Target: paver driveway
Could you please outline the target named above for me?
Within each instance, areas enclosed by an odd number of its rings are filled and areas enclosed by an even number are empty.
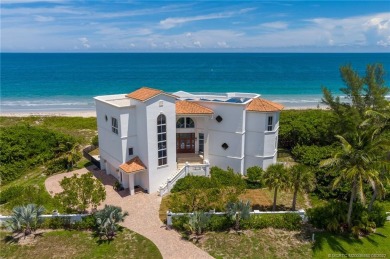
[[[164,258],[184,259],[191,258],[212,258],[209,254],[187,241],[181,239],[180,234],[172,230],[166,230],[164,225],[159,218],[159,210],[161,199],[157,194],[147,194],[141,193],[131,196],[123,192],[119,193],[113,190],[112,186],[115,181],[114,177],[106,175],[103,171],[93,170],[97,167],[90,167],[87,169],[82,169],[67,173],[60,174],[52,176],[46,179],[45,184],[47,190],[53,195],[62,191],[59,182],[66,176],[72,176],[74,172],[81,175],[90,171],[105,184],[107,197],[105,201],[100,207],[104,207],[104,204],[109,204],[119,206],[125,211],[129,211],[129,215],[121,225],[130,229],[150,239],[158,248]]]

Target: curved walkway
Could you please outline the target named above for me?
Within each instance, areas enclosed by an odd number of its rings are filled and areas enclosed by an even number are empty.
[[[157,194],[147,194],[141,193],[131,196],[123,192],[119,193],[113,190],[112,186],[115,181],[114,177],[106,175],[105,172],[93,170],[94,167],[90,167],[67,173],[59,174],[47,178],[45,182],[45,186],[49,193],[53,195],[62,191],[59,183],[65,176],[70,177],[75,173],[79,174],[83,174],[90,171],[105,185],[107,197],[103,204],[99,207],[104,207],[104,204],[110,204],[120,206],[124,211],[128,211],[129,215],[121,225],[130,229],[150,239],[158,248],[164,258],[184,259],[191,258],[212,258],[210,255],[193,244],[182,239],[179,233],[173,230],[166,230],[164,225],[159,218],[159,210],[161,199]]]

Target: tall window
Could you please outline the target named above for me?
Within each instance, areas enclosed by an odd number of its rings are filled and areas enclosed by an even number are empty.
[[[118,134],[118,120],[116,118],[112,117],[111,119],[113,120],[111,120],[112,124],[112,132],[116,134]]]
[[[204,133],[199,133],[199,153],[202,153],[203,155],[204,149]]]
[[[184,118],[185,117],[177,119],[176,128],[194,128],[194,123],[193,119],[192,119],[188,117]]]
[[[161,114],[160,114],[157,119],[157,126],[158,146],[158,166],[161,166],[167,164],[167,150],[166,131],[166,119],[165,115]]]
[[[268,120],[267,129],[268,131],[272,131],[273,129],[273,116],[268,116]]]

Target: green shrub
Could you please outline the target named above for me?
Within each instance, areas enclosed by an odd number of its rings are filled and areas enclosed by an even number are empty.
[[[262,179],[264,174],[264,170],[260,167],[259,166],[255,166],[247,169],[247,174],[246,172],[247,177],[246,182],[246,188],[249,189],[257,189],[262,188],[264,187],[264,183]]]
[[[191,189],[203,189],[214,188],[211,178],[206,177],[202,176],[197,176],[189,175],[185,177],[178,180],[175,185],[172,189],[171,191],[172,193],[184,191]]]
[[[310,146],[302,145],[296,145],[292,150],[292,154],[297,162],[310,166],[317,166],[320,162],[320,161],[331,157],[332,155],[339,147],[335,146],[324,146],[308,145]]]
[[[375,222],[376,226],[379,227],[383,227],[387,220],[386,210],[384,205],[380,204],[379,202],[375,202],[372,207],[372,211],[368,212],[369,221],[371,221]]]
[[[186,225],[188,224],[189,218],[188,216],[180,216],[178,217],[173,217],[172,220],[172,227],[177,230],[180,231],[186,231]]]
[[[96,228],[97,226],[96,219],[93,215],[89,215],[85,217],[83,217],[81,221],[75,222],[72,225],[72,229],[79,230],[92,230]]]
[[[5,190],[0,192],[0,204],[4,204],[8,202],[14,198],[19,196],[22,195],[23,191],[24,191],[24,187],[20,186],[11,186]]]
[[[47,167],[45,171],[45,174],[49,176],[55,173],[63,172],[67,170],[68,165],[68,161],[66,157],[59,157],[61,158],[51,160],[51,161],[47,163]]]
[[[241,221],[243,228],[250,229],[259,229],[266,228],[270,227],[278,229],[293,230],[299,230],[301,227],[302,219],[298,214],[294,213],[288,213],[284,214],[272,214],[256,215],[252,215],[249,219]]]
[[[225,231],[233,227],[233,222],[230,218],[226,216],[222,216],[212,215],[210,218],[209,223],[209,227],[207,228],[211,231]]]
[[[245,189],[246,185],[244,180],[241,176],[240,174],[234,172],[232,169],[228,168],[228,170],[224,170],[218,167],[214,166],[215,167],[211,167],[210,171],[211,179],[214,184],[214,188],[216,186],[233,186],[236,188],[241,189]]]
[[[99,145],[99,142],[98,135],[97,135],[93,137],[91,143],[93,145],[96,147],[100,146]]]

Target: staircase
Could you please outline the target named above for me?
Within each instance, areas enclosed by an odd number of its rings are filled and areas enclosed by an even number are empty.
[[[177,163],[178,169],[181,169],[185,164],[187,162],[190,164],[203,164],[203,155],[199,155],[194,153],[177,153]]]

